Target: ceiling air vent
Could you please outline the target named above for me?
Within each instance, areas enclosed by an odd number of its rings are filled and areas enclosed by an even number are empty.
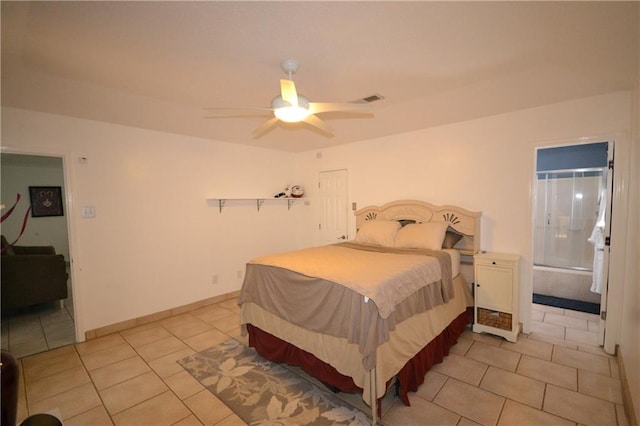
[[[363,98],[359,100],[359,102],[370,103],[382,100],[384,99],[384,97],[378,94],[374,94]]]

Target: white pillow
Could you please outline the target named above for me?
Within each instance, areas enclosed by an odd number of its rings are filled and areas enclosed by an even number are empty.
[[[364,222],[358,230],[355,240],[357,243],[379,245],[393,247],[396,235],[401,226],[399,222],[395,221],[381,220],[370,220]]]
[[[441,250],[448,225],[444,222],[428,222],[417,224],[408,224],[398,231],[394,243],[395,247],[404,248],[418,248],[434,250]]]

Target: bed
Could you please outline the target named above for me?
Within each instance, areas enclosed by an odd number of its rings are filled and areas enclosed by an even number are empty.
[[[473,301],[468,285],[460,272],[461,256],[472,256],[480,247],[480,213],[453,206],[436,206],[422,201],[400,200],[383,205],[366,207],[355,212],[357,233],[353,241],[260,257],[249,261],[239,299],[243,331],[249,334],[249,343],[266,359],[298,366],[327,385],[346,392],[362,392],[363,400],[372,407],[372,415],[375,421],[377,401],[383,397],[395,377],[400,398],[409,406],[408,392],[417,390],[429,368],[443,359],[471,319]]]

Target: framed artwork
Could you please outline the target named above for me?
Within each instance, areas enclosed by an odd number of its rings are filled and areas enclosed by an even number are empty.
[[[32,217],[59,216],[63,216],[63,208],[61,187],[57,186],[30,186],[29,189],[31,205],[31,213]]]

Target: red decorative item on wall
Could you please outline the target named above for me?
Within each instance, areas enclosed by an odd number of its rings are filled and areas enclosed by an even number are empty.
[[[32,210],[30,206],[26,211],[24,217],[22,225],[21,230],[17,238],[11,243],[6,246],[1,248],[1,252],[4,252],[17,243],[17,242],[23,234],[25,230],[27,223],[30,211]],[[21,196],[18,192],[16,195],[16,200],[13,206],[5,213],[0,217],[0,223],[4,222],[13,212],[21,198]]]

